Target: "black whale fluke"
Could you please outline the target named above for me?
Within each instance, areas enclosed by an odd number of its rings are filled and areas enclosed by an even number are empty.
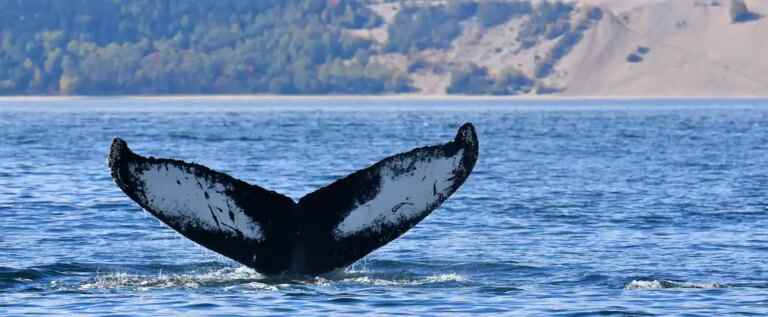
[[[460,128],[452,141],[444,144],[418,148],[386,158],[364,169],[355,172],[305,196],[296,203],[291,198],[210,169],[202,165],[175,160],[140,156],[132,152],[125,141],[116,138],[113,142],[107,159],[113,180],[131,199],[158,219],[194,242],[265,274],[295,273],[306,274],[319,274],[345,267],[400,236],[427,216],[460,187],[470,174],[478,158],[478,140],[473,124],[467,123]]]

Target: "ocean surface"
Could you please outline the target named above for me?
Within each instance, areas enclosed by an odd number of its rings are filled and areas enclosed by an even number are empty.
[[[768,100],[495,101],[491,100],[426,101],[354,99],[208,100],[94,98],[52,101],[7,99],[0,101],[0,315],[199,316],[399,315],[618,316],[723,316],[768,315]],[[112,137],[123,137],[136,153],[197,162],[298,199],[306,193],[387,156],[416,147],[447,142],[467,120],[478,129],[481,150],[477,166],[467,182],[443,206],[409,232],[344,271],[324,276],[266,277],[188,241],[140,209],[114,185],[104,162]]]

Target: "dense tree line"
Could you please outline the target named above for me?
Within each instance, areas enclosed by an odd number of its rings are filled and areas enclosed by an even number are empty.
[[[382,66],[367,61],[372,42],[345,36],[341,28],[370,28],[381,24],[381,18],[356,1],[328,0],[267,0],[251,1],[229,0],[205,1],[143,0],[120,1],[115,0],[0,0],[0,94],[147,94],[170,93],[256,93],[261,92],[284,93],[370,93],[407,91],[411,89],[406,77]]]
[[[463,30],[462,25],[470,21],[488,29],[516,18],[523,18],[517,39],[525,50],[544,40],[556,40],[553,50],[537,62],[535,78],[545,78],[551,73],[555,65],[580,40],[584,31],[600,18],[599,10],[590,13],[584,21],[573,25],[571,16],[575,9],[572,4],[546,1],[509,0],[454,1],[428,6],[405,2],[388,28],[388,41],[383,45],[350,34],[347,29],[371,29],[382,25],[382,19],[367,7],[369,1],[337,0],[228,0],[206,1],[155,0],[0,0],[0,94],[181,94],[236,93],[321,94],[332,93],[366,94],[408,92],[414,90],[407,73],[426,66],[423,62],[412,62],[405,72],[378,63],[372,56],[389,53],[409,54],[427,49],[448,49]],[[434,69],[449,72],[454,76],[447,93],[494,94],[517,94],[540,90],[537,81],[512,68],[491,76],[487,69],[473,66],[430,65]]]

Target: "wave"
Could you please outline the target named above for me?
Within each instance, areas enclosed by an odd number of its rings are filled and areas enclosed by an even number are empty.
[[[154,289],[180,288],[222,287],[226,290],[237,288],[257,290],[277,291],[304,285],[311,286],[326,286],[342,284],[358,284],[374,286],[408,286],[435,285],[450,283],[463,283],[467,281],[465,276],[454,273],[437,274],[422,276],[404,273],[399,274],[359,272],[344,270],[320,276],[291,275],[271,276],[265,276],[247,267],[228,267],[206,272],[198,272],[167,274],[160,272],[156,274],[131,274],[123,272],[99,273],[96,277],[80,283],[76,288],[81,291],[107,289],[125,289],[142,291]]]
[[[104,289],[118,289],[123,288],[141,290],[167,288],[192,288],[218,286],[230,287],[234,285],[244,285],[256,288],[262,288],[271,289],[268,285],[258,282],[265,277],[250,268],[244,267],[236,268],[225,268],[203,273],[191,273],[165,274],[161,271],[155,275],[148,275],[132,274],[121,272],[116,272],[103,274],[99,273],[95,278],[83,282],[77,287],[81,290]]]
[[[0,289],[7,287],[11,287],[17,284],[27,283],[35,281],[44,278],[47,274],[42,271],[34,269],[16,269],[4,267],[0,267]]]
[[[8,287],[12,287],[21,284],[36,282],[48,278],[60,276],[68,274],[75,274],[87,271],[83,266],[72,264],[54,264],[50,265],[34,266],[26,268],[0,267],[0,289]]]
[[[495,273],[500,272],[544,272],[546,268],[522,264],[514,261],[482,261],[464,262],[432,260],[428,262],[403,260],[364,259],[351,266],[345,271],[349,273],[388,272],[424,272],[445,271],[459,273],[466,273],[475,274],[479,272]]]
[[[444,274],[438,274],[423,276],[402,276],[398,277],[390,276],[378,276],[366,274],[350,274],[346,276],[331,278],[317,277],[315,281],[316,285],[329,285],[338,283],[345,284],[357,284],[375,286],[389,286],[394,287],[434,285],[454,283],[464,283],[468,281],[466,277],[455,273],[446,273]]]
[[[184,263],[171,265],[161,264],[135,264],[131,265],[78,263],[58,263],[24,268],[0,267],[0,289],[17,287],[21,285],[57,291],[73,291],[77,292],[120,289],[136,291],[175,288],[187,289],[212,287],[227,290],[234,288],[245,290],[263,290],[274,291],[301,288],[305,286],[352,285],[404,287],[428,285],[442,285],[469,282],[461,266],[454,267],[460,270],[437,270],[431,266],[423,266],[419,263],[386,262],[382,263],[364,261],[349,268],[320,276],[296,275],[266,276],[244,266],[236,267],[220,262]]]
[[[624,289],[627,290],[661,289],[709,289],[714,289],[727,287],[725,285],[717,283],[700,283],[686,282],[663,280],[633,280],[625,285]]]

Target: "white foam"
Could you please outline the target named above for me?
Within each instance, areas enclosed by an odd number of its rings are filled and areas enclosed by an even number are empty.
[[[446,274],[433,275],[422,278],[410,279],[387,279],[365,276],[343,279],[342,282],[346,282],[358,284],[362,284],[378,286],[413,286],[431,284],[435,284],[451,282],[462,282],[466,281],[466,278],[460,275],[453,273],[448,273]]]
[[[437,201],[448,196],[453,184],[454,171],[460,163],[463,155],[463,150],[459,150],[453,157],[423,160],[419,157],[407,157],[401,160],[392,160],[380,169],[380,189],[376,197],[355,207],[336,228],[334,233],[337,238],[345,238],[370,228],[376,232],[382,232],[382,225],[394,225],[418,217]],[[403,170],[412,164],[414,168],[407,173],[397,173],[398,170]]]
[[[205,178],[200,178],[182,168],[175,165],[167,164],[153,164],[147,170],[133,165],[133,173],[143,184],[144,203],[167,218],[175,225],[182,229],[192,227],[205,230],[223,233],[235,237],[239,236],[238,231],[247,239],[259,241],[264,240],[261,227],[248,216],[243,211],[225,191],[230,190],[220,183],[211,182]],[[230,212],[235,218],[230,218]]]
[[[649,281],[639,280],[634,280],[624,286],[624,289],[628,290],[643,289],[660,289],[664,288],[661,283],[660,281],[656,280]]]
[[[662,280],[633,280],[624,287],[625,290],[659,289],[682,288],[708,289],[721,288],[723,287],[720,283],[701,283],[679,282],[670,281]]]
[[[197,288],[207,284],[217,284],[229,282],[238,282],[261,279],[264,277],[252,269],[241,267],[239,268],[226,268],[210,272],[197,274],[193,273],[187,274],[164,274],[161,272],[156,275],[137,275],[120,272],[101,274],[97,274],[96,278],[79,286],[80,290],[99,289],[107,289],[128,288],[142,291],[154,289],[171,288]],[[248,288],[257,289],[265,289],[272,290],[273,286],[255,281],[251,281],[240,285]]]
[[[157,289],[181,288],[221,287],[225,290],[239,290],[276,291],[293,288],[298,284],[326,287],[339,283],[394,287],[415,286],[456,282],[467,282],[466,277],[455,273],[438,274],[420,277],[398,277],[394,278],[378,277],[367,274],[353,274],[335,277],[316,277],[305,280],[301,279],[279,280],[270,279],[247,267],[239,267],[237,268],[224,268],[208,272],[172,274],[159,273],[148,275],[129,274],[124,272],[98,273],[95,278],[81,283],[75,287],[80,290],[121,289],[128,289],[140,291],[149,291]],[[50,286],[64,289],[68,287],[54,280]]]

